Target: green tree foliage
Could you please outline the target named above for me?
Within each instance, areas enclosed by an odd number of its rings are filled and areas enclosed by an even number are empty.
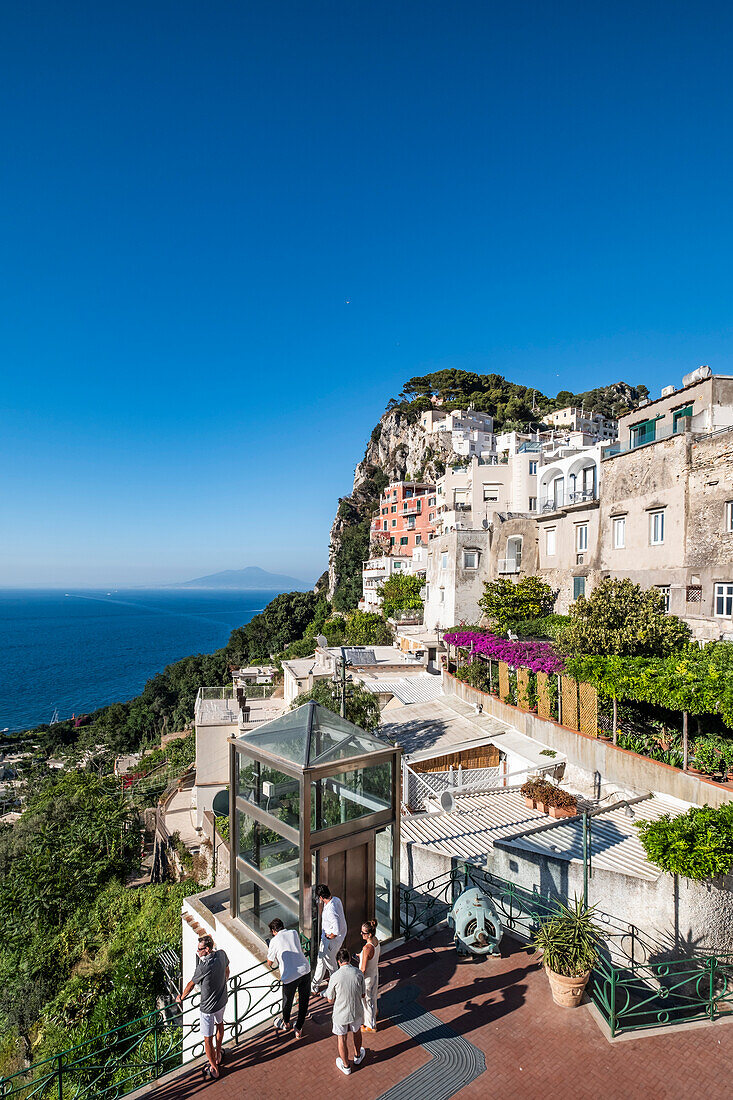
[[[403,610],[423,610],[423,602],[420,592],[425,582],[416,576],[400,573],[394,573],[379,587],[379,594],[382,600],[382,608],[384,615],[388,618]]]
[[[137,865],[141,846],[138,816],[122,798],[117,785],[93,775],[72,771],[53,774],[29,794],[26,809],[14,827],[0,828],[0,913],[5,935],[0,961],[0,1025],[5,1053],[14,1051],[14,1037],[22,1043],[21,1057],[27,1057],[32,1035],[35,1059],[113,1026],[154,1006],[161,984],[154,957],[160,943],[180,944],[180,901],[193,887],[148,887],[128,892],[123,881]]]
[[[347,687],[346,719],[370,733],[377,730],[381,722],[378,698],[367,691],[356,682]],[[335,713],[340,714],[340,691],[329,678],[315,681],[312,691],[297,696],[292,705],[291,710],[313,699]]]
[[[665,815],[656,820],[637,823],[642,844],[649,860],[666,872],[700,881],[727,874],[733,866],[733,804],[727,803],[717,808],[695,806],[685,813],[674,817]]]
[[[322,608],[322,598],[311,591],[284,593],[274,598],[263,611],[256,615],[245,625],[234,630],[223,653],[228,663],[238,666],[267,659],[270,655],[283,652],[289,644],[301,638],[315,617],[317,608]]]
[[[594,590],[589,598],[582,596],[570,607],[570,621],[558,639],[563,651],[573,654],[588,654],[630,656],[664,656],[684,649],[692,635],[689,627],[679,619],[665,612],[663,596],[655,587],[645,590],[627,578],[621,580],[606,578]]]
[[[494,628],[504,631],[510,628],[515,622],[542,618],[550,615],[555,602],[556,596],[551,587],[536,576],[528,576],[515,583],[505,578],[501,578],[484,584],[484,593],[478,603]]]
[[[729,727],[733,727],[733,642],[712,642],[701,648],[693,644],[687,645],[679,651],[663,658],[647,657],[577,655],[564,658],[568,674],[581,681],[592,683],[604,697],[657,705],[670,710],[685,711],[694,714],[717,714]]]
[[[99,777],[74,771],[59,773],[29,797],[26,810],[13,829],[0,831],[0,916],[6,929],[22,935],[30,928],[58,928],[76,907],[92,899],[107,882],[131,870],[139,853],[140,841],[137,818],[118,790]]]
[[[346,643],[352,645],[390,645],[392,641],[392,632],[389,625],[381,614],[365,612],[356,609],[348,615],[346,620],[345,639]]]
[[[336,610],[347,611],[356,607],[362,594],[362,574],[363,563],[369,556],[371,515],[372,505],[369,509],[369,514],[360,518],[360,510],[352,509],[356,518],[343,528],[333,562],[337,580],[332,604]]]

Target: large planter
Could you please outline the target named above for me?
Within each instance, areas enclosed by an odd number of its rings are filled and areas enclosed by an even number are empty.
[[[576,1007],[581,1003],[590,974],[590,970],[578,977],[569,977],[556,973],[545,966],[554,1002],[561,1007]]]
[[[560,807],[551,805],[549,808],[549,815],[555,819],[567,818],[576,816],[577,810],[572,808]]]

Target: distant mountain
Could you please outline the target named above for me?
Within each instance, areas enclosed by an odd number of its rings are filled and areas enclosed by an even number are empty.
[[[248,567],[240,570],[227,570],[169,586],[177,588],[197,588],[284,591],[309,591],[313,586],[307,582],[285,575],[270,573],[258,567]]]

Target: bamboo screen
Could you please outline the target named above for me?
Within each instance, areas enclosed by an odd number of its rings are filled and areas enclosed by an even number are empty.
[[[580,711],[580,718],[579,727],[582,732],[594,737],[598,736],[598,705],[597,692],[594,686],[588,683],[582,682],[579,685]]]
[[[503,702],[509,699],[510,690],[509,681],[509,669],[507,663],[500,660],[499,665],[499,696],[502,702]]]
[[[529,670],[520,667],[517,672],[518,704],[520,708],[526,709],[530,709],[529,696]]]
[[[493,745],[481,745],[474,748],[448,754],[410,763],[412,770],[419,773],[447,771],[451,767],[457,768],[459,764],[464,768],[471,769],[499,767],[501,757],[500,750]]]
[[[537,712],[539,717],[546,719],[552,719],[551,706],[550,686],[548,674],[539,671],[536,675],[537,682],[538,708]]]
[[[578,731],[578,686],[576,681],[571,677],[563,675],[561,679],[562,697],[562,725],[574,730]]]

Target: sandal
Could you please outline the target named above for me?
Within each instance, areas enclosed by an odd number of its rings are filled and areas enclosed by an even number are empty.
[[[291,1022],[285,1023],[281,1016],[274,1022],[274,1028],[277,1034],[280,1034],[286,1032],[291,1028]]]

